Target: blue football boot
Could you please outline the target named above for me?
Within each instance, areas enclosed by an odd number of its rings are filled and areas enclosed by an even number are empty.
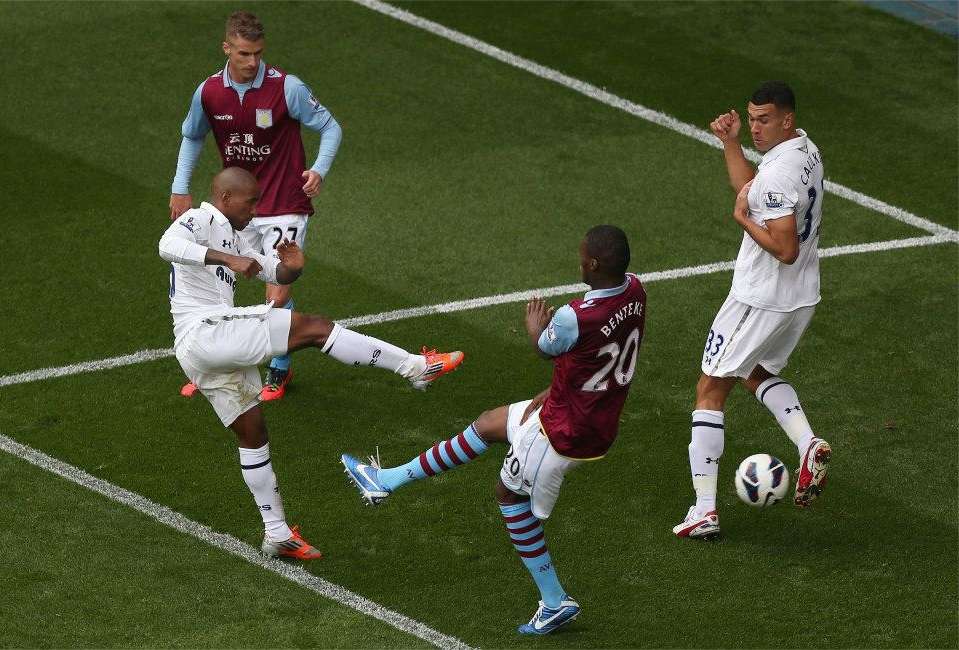
[[[369,505],[376,505],[386,499],[391,492],[378,481],[379,464],[371,458],[370,464],[362,463],[356,458],[348,454],[342,454],[341,462],[345,468],[345,473],[360,492],[362,499]]]
[[[581,609],[578,603],[565,594],[558,608],[547,608],[543,602],[539,601],[539,607],[529,623],[519,626],[517,631],[522,634],[546,635],[562,625],[576,619]]]

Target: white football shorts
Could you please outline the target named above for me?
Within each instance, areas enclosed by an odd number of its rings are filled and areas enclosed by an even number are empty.
[[[717,314],[707,337],[702,364],[702,371],[706,376],[747,378],[758,364],[776,376],[786,365],[789,358],[810,323],[815,311],[815,306],[802,307],[790,312],[780,312],[761,309],[744,304],[729,295]]]
[[[258,404],[262,385],[257,365],[287,352],[292,312],[286,309],[274,309],[271,303],[249,307],[233,308],[224,315],[205,319],[188,332],[176,351],[176,357],[188,378],[210,402],[225,426],[229,426],[238,417]]]
[[[253,218],[248,226],[243,230],[239,234],[253,250],[266,254],[275,249],[278,244],[285,238],[296,242],[305,252],[308,215],[284,215]]]
[[[520,425],[520,420],[531,399],[509,405],[506,433],[511,446],[504,461],[500,476],[504,485],[514,493],[530,496],[532,513],[539,519],[547,519],[556,503],[565,474],[583,462],[561,456],[551,446],[542,428],[539,418],[539,409],[533,412],[524,424]]]

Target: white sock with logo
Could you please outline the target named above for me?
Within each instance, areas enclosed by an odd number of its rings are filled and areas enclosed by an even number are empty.
[[[425,359],[420,355],[414,355],[396,346],[378,339],[349,330],[336,323],[322,351],[322,352],[348,365],[364,365],[388,369],[408,379],[425,371]]]
[[[265,531],[270,538],[277,541],[289,539],[292,535],[292,531],[286,523],[284,511],[276,477],[272,467],[269,451],[269,442],[258,449],[238,448],[242,475],[253,496],[264,523]]]
[[[796,446],[801,458],[815,436],[799,401],[797,393],[789,383],[779,377],[771,377],[757,387],[756,394],[757,399],[770,410],[779,424]]]
[[[692,415],[691,441],[688,450],[693,485],[696,493],[696,509],[701,515],[716,509],[716,503],[719,463],[724,447],[724,415],[723,411],[705,410],[693,410]]]

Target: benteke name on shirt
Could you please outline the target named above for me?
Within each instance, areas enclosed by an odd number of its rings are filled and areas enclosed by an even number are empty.
[[[627,304],[618,310],[613,317],[608,320],[608,325],[603,325],[600,329],[604,335],[608,338],[616,327],[628,317],[633,315],[642,316],[644,304],[638,300]]]

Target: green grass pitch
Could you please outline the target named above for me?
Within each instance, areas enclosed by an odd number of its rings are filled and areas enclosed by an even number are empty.
[[[484,409],[530,397],[548,384],[551,368],[529,351],[517,303],[359,327],[413,350],[424,344],[467,351],[464,367],[422,395],[385,373],[344,367],[314,351],[299,352],[289,398],[264,406],[288,518],[328,554],[306,570],[474,647],[614,648],[625,647],[957,647],[957,517],[957,250],[955,242],[824,258],[822,304],[785,374],[797,388],[814,427],[835,449],[828,489],[811,510],[752,511],[737,500],[731,479],[740,458],[764,450],[796,466],[793,447],[765,409],[741,390],[730,399],[720,497],[724,537],[713,544],[683,543],[670,533],[692,500],[685,447],[702,340],[729,287],[730,272],[650,283],[647,331],[619,439],[606,459],[573,472],[545,532],[562,581],[583,606],[582,618],[551,637],[533,640],[514,634],[536,608],[536,589],[509,544],[491,490],[503,453],[492,451],[466,467],[405,488],[376,510],[364,508],[338,468],[339,453],[381,453],[385,463],[395,464],[458,432]],[[615,222],[631,236],[635,271],[641,274],[734,259],[741,235],[730,216],[733,198],[719,151],[354,3],[253,2],[267,26],[266,61],[303,78],[344,127],[344,141],[310,225],[307,272],[294,291],[298,308],[341,318],[577,282],[576,244],[587,228]],[[222,66],[221,26],[234,5],[211,2],[0,2],[0,51],[4,59],[1,186],[6,192],[1,377],[172,346],[166,264],[157,256],[183,118],[198,81]],[[798,93],[798,121],[822,150],[827,178],[952,230],[959,228],[956,41],[852,2],[474,2],[408,2],[402,8],[700,128],[729,107],[742,110],[751,91],[766,78],[785,78]],[[428,647],[427,643],[0,451],[0,647]],[[235,442],[204,400],[179,397],[182,373],[172,357],[119,368],[0,387],[0,433],[254,546],[262,529],[237,468]],[[826,196],[822,248],[921,237],[929,233],[833,195]],[[198,202],[219,162],[209,139],[192,185]],[[261,300],[262,287],[244,282],[237,304]]]

